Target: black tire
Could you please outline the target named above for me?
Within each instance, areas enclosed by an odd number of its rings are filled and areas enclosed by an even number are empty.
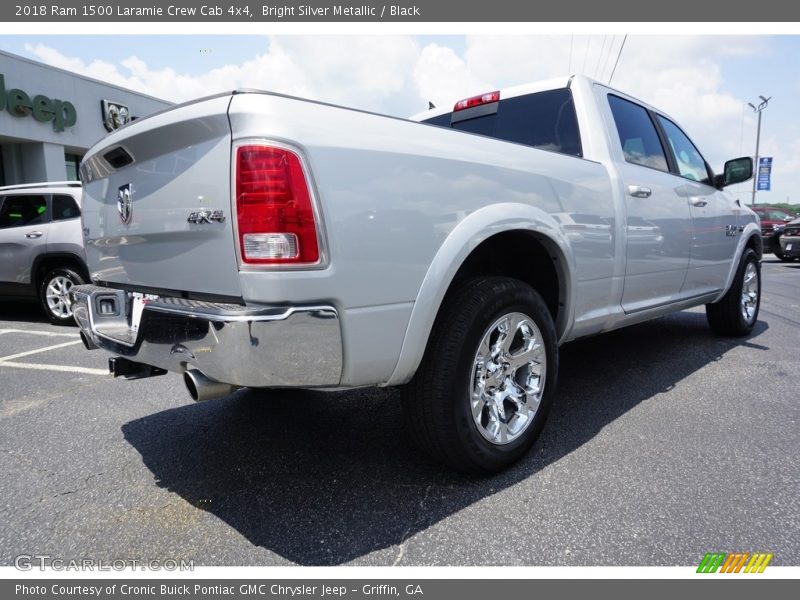
[[[747,248],[743,254],[736,272],[733,283],[721,300],[716,303],[706,305],[706,313],[708,322],[712,330],[719,335],[735,337],[744,336],[750,334],[757,321],[760,306],[761,284],[761,274],[760,263],[756,254],[752,249]],[[748,317],[744,314],[742,296],[745,284],[745,276],[749,265],[753,265],[757,279],[757,290],[755,290],[755,303],[752,315]]]
[[[542,298],[529,286],[517,280],[503,277],[482,277],[468,280],[449,296],[439,313],[421,364],[413,379],[403,390],[403,407],[407,425],[416,443],[432,457],[457,470],[472,474],[489,474],[507,467],[526,453],[534,443],[544,425],[555,391],[558,368],[558,350],[552,317]],[[507,443],[492,443],[479,430],[472,413],[470,400],[474,365],[480,343],[502,317],[518,313],[533,322],[538,330],[545,358],[544,385],[538,407],[532,417],[524,420],[525,426]]]
[[[60,302],[56,301],[56,307],[52,307],[48,301],[48,289],[54,280],[59,280],[62,285],[58,286],[62,289],[85,283],[83,276],[71,268],[67,267],[58,267],[49,270],[43,277],[39,290],[39,297],[42,308],[48,318],[53,324],[60,325],[75,325],[71,309],[71,307],[64,305],[65,299],[61,297]]]

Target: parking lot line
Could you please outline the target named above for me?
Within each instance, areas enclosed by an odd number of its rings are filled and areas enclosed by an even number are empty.
[[[36,370],[55,371],[87,374],[96,375],[109,375],[109,370],[79,367],[64,365],[38,364],[32,363],[24,363],[0,361],[0,368],[5,367]]]
[[[81,340],[73,340],[75,341],[66,342],[34,350],[19,353],[2,357],[0,357],[0,363],[35,354],[47,351],[82,343]]]
[[[8,333],[29,334],[33,335],[46,336],[76,337],[79,334],[72,332],[55,332],[34,330],[18,329],[14,329],[12,328],[8,329],[2,328],[4,329],[0,329],[0,335]]]

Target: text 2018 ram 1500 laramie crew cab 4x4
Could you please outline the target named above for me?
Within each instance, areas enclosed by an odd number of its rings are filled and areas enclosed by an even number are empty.
[[[717,176],[675,121],[657,109],[590,79],[574,76],[488,93],[406,120],[270,93],[243,90],[200,100],[139,120],[109,135],[88,152],[82,165],[84,241],[93,284],[73,288],[74,310],[85,343],[114,353],[109,366],[116,375],[139,377],[171,371],[181,373],[194,399],[216,397],[239,387],[351,388],[366,385],[403,386],[404,409],[414,438],[435,457],[465,472],[491,472],[510,464],[530,448],[543,425],[555,392],[559,344],[705,303],[710,327],[725,336],[750,333],[759,311],[761,241],[757,216],[722,190],[753,175],[751,158],[730,160]]]

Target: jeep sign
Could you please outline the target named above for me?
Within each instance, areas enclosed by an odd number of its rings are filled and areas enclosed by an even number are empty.
[[[4,76],[0,73],[0,111],[6,110],[15,117],[31,116],[36,120],[42,123],[52,121],[54,130],[61,133],[65,128],[75,126],[77,119],[77,112],[72,102],[55,99],[42,95],[36,95],[32,98],[25,92],[19,89],[12,89],[6,90]]]

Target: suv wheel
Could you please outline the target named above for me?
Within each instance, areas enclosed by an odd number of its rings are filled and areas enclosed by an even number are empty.
[[[558,359],[555,328],[550,313],[541,297],[529,286],[517,280],[503,277],[486,277],[468,280],[448,300],[442,308],[421,364],[414,378],[403,390],[403,409],[412,435],[420,446],[436,459],[460,471],[482,474],[498,471],[519,459],[533,445],[545,422],[555,389]]]
[[[760,263],[755,252],[748,247],[743,255],[731,286],[721,300],[716,303],[706,305],[706,313],[708,322],[712,330],[719,335],[732,336],[744,336],[751,332],[757,320],[760,306],[761,276]]]
[[[49,320],[53,323],[59,325],[74,324],[71,301],[69,297],[69,292],[74,285],[80,285],[84,283],[83,277],[75,271],[66,267],[60,267],[49,270],[45,275],[40,288],[40,300],[43,308]]]

